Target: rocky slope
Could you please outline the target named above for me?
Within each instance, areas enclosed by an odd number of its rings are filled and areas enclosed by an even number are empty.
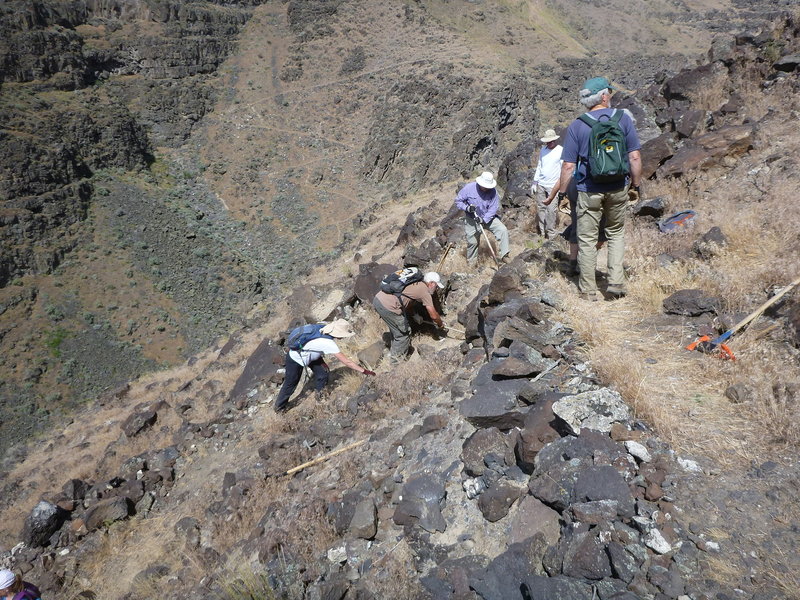
[[[706,50],[712,32],[762,23],[776,6],[722,4],[709,11],[671,2],[655,9],[645,2],[615,6],[487,3],[235,2],[137,0],[133,2],[67,1],[5,2],[0,9],[0,82],[2,219],[0,223],[0,321],[3,385],[0,389],[0,448],[35,431],[80,402],[148,370],[176,364],[233,327],[258,303],[352,242],[385,202],[482,167],[497,168],[506,155],[538,129],[539,114],[562,123],[573,110],[571,91],[589,72],[612,71],[623,86],[640,87],[663,69],[675,69]],[[629,19],[608,22],[608,14],[641,13],[633,35]],[[619,32],[616,43],[604,53],[608,27]],[[586,26],[593,21],[603,22],[602,32]]]
[[[367,305],[386,263],[437,264],[448,242],[461,243],[458,215],[449,210],[453,189],[440,187],[416,196],[413,206],[387,204],[364,220],[357,245],[344,245],[359,271],[347,274],[324,267],[239,332],[173,371],[134,382],[99,400],[49,442],[9,455],[3,490],[3,558],[57,598],[241,598],[690,598],[784,598],[796,593],[796,527],[789,516],[798,481],[793,454],[709,481],[717,466],[677,455],[581,360],[581,341],[565,318],[572,302],[554,276],[567,267],[556,244],[525,249],[531,206],[524,192],[530,176],[529,147],[524,142],[496,157],[505,190],[503,217],[514,233],[514,262],[494,272],[487,264],[469,273],[455,251],[441,270],[450,273],[442,300],[450,323],[458,322],[464,339],[417,338],[417,356],[398,369],[380,368],[377,378],[368,381],[336,371],[331,396],[317,407],[306,396],[280,419],[268,409],[280,380],[281,334],[293,319],[349,318],[360,333],[345,350],[372,366],[381,354],[380,324]],[[778,158],[764,139],[797,111],[797,23],[784,17],[759,33],[746,33],[715,45],[710,63],[687,69],[618,102],[631,108],[642,127],[657,133],[646,146],[649,173],[673,177],[678,185],[734,175],[739,164],[769,164],[774,173],[791,181],[794,153]],[[753,90],[775,106],[755,123],[735,96]],[[288,477],[284,471],[316,455],[360,443],[327,462]],[[635,208],[637,224],[648,224],[665,206],[654,199]],[[150,246],[177,232],[141,230],[134,242]],[[706,312],[680,320],[681,327],[706,325]],[[130,216],[108,210],[105,218],[138,219],[145,209],[133,207]],[[789,332],[792,318],[783,307],[773,318]],[[303,29],[312,41],[327,33],[322,25]],[[366,173],[379,179],[392,175],[391,161],[382,169]],[[395,88],[397,112],[411,91]],[[769,535],[751,535],[770,518]],[[428,170],[416,184],[430,186]],[[186,294],[186,281],[173,283]]]

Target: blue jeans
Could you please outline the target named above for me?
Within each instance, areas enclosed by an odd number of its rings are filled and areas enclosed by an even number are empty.
[[[285,363],[285,378],[274,406],[274,410],[281,410],[288,402],[299,382],[305,368],[292,359],[287,352]],[[315,380],[315,390],[320,391],[327,385],[329,377],[329,368],[322,358],[320,358],[308,364],[311,369]]]

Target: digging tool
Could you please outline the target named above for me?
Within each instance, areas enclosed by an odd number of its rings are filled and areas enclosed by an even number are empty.
[[[486,235],[486,231],[483,227],[480,219],[477,215],[474,217],[475,223],[478,227],[478,246],[480,249],[481,237],[486,237],[486,245],[489,246],[489,252],[491,252],[492,256],[495,265],[499,270],[500,266],[500,262],[497,258],[497,256],[494,252],[494,248],[492,246],[492,242]]]
[[[306,468],[323,462],[337,455],[362,445],[369,440],[365,439],[360,441],[353,443],[333,451],[301,464],[284,472],[273,475],[267,474],[267,477],[279,477],[294,474]]]
[[[478,226],[480,232],[479,236],[483,236],[486,240],[491,254],[497,268],[499,268],[501,265],[497,257],[491,242],[488,237],[486,237],[485,231],[482,224],[480,220],[476,219],[475,221]]]
[[[438,273],[440,273],[444,262],[449,252],[454,246],[454,245],[451,241],[446,247],[444,252],[438,264],[436,271]]]
[[[466,335],[466,331],[453,327],[450,326],[446,326],[448,332],[451,331],[465,335]],[[438,328],[438,325],[437,325],[431,321],[424,321],[424,320],[420,323],[432,326]]]
[[[756,319],[768,308],[775,303],[800,283],[800,278],[797,278],[785,287],[778,293],[760,306],[731,328],[719,336],[713,339],[708,336],[703,336],[686,347],[687,350],[697,350],[705,353],[709,353],[719,349],[721,357],[735,360],[735,356],[728,346],[724,343],[737,331],[743,328]]]

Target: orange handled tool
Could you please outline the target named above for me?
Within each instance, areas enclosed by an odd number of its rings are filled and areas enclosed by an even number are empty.
[[[775,303],[800,283],[800,278],[797,278],[775,295],[731,328],[716,338],[712,339],[708,336],[703,336],[699,338],[694,342],[685,347],[688,350],[696,350],[706,353],[711,353],[719,349],[721,358],[725,358],[735,360],[734,354],[724,342],[728,340],[735,332],[749,324],[756,319],[769,307]]]

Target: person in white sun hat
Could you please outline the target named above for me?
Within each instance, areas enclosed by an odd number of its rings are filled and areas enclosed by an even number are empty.
[[[469,265],[474,265],[477,259],[479,243],[479,237],[482,229],[488,229],[495,237],[499,245],[498,256],[500,261],[504,263],[509,262],[509,235],[506,227],[497,216],[500,206],[500,199],[495,178],[491,172],[485,171],[473,181],[467,184],[458,192],[455,202],[457,208],[465,212],[465,232],[467,243],[467,260]]]
[[[40,600],[40,593],[36,586],[28,582],[24,582],[20,576],[7,569],[2,569],[0,572],[0,600]]]
[[[561,156],[563,148],[558,144],[559,136],[553,129],[547,129],[540,139],[543,144],[539,154],[530,195],[535,198],[536,202],[539,234],[549,239],[554,239],[556,232],[558,203],[553,201],[558,193],[558,187],[561,171],[562,161]]]

